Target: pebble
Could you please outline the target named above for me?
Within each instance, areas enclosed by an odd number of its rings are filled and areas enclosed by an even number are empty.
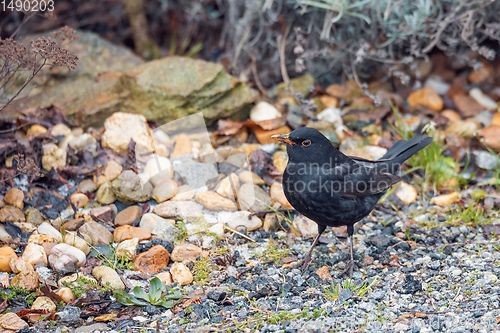
[[[182,134],[177,135],[175,144],[174,149],[170,156],[171,158],[179,156],[189,155],[193,154],[193,145],[189,136],[183,133]]]
[[[119,258],[125,258],[128,260],[132,261],[136,256],[139,240],[138,238],[134,238],[120,242],[116,249],[116,253]]]
[[[413,108],[420,106],[423,106],[435,111],[441,111],[443,108],[443,101],[436,91],[431,87],[426,87],[422,89],[411,93],[408,98],[408,104]]]
[[[70,134],[71,133],[71,129],[66,125],[62,123],[58,123],[51,128],[51,135],[55,137],[60,136],[65,136]]]
[[[155,245],[150,249],[137,255],[133,261],[136,269],[144,273],[148,273],[149,274],[158,272],[163,269],[167,267],[170,257],[168,252],[163,246],[159,245]]]
[[[453,96],[453,103],[456,105],[462,116],[466,117],[471,117],[475,116],[480,113],[483,109],[484,108],[471,97],[466,95],[457,94]]]
[[[240,187],[240,182],[239,178],[236,174],[232,173],[230,175],[222,179],[216,187],[215,192],[223,197],[230,199],[235,199],[237,195],[238,191]]]
[[[16,207],[20,209],[24,208],[24,192],[16,188],[12,188],[8,190],[3,199],[6,203]]]
[[[11,247],[7,246],[4,246],[0,247],[0,272],[4,272],[8,273],[12,272],[11,268],[9,263],[10,263],[11,258],[17,258],[17,255]]]
[[[64,243],[60,243],[53,247],[49,255],[48,260],[52,268],[57,271],[74,271],[78,268],[84,265],[86,261],[86,257],[85,253],[75,247]]]
[[[25,216],[23,212],[18,208],[13,206],[7,206],[0,209],[0,222],[7,222],[5,221],[14,222],[25,222]]]
[[[209,228],[209,232],[213,233],[218,236],[224,236],[224,224],[222,223],[215,223],[217,224],[213,225]]]
[[[479,104],[485,109],[488,110],[496,110],[497,106],[497,103],[492,99],[488,96],[483,93],[479,88],[475,87],[469,91],[469,95]]]
[[[196,194],[196,190],[194,189],[189,185],[182,185],[178,187],[177,192],[177,194],[170,200],[177,201],[188,201],[194,198],[195,194]]]
[[[171,276],[170,272],[168,272],[164,271],[164,272],[157,273],[155,277],[159,278],[163,283],[168,286],[173,284],[172,276]]]
[[[153,234],[163,239],[173,242],[179,237],[180,232],[178,228],[174,225],[175,221],[173,220],[164,220],[164,222],[162,222],[156,225],[152,231],[152,235]]]
[[[24,261],[30,264],[34,267],[46,267],[48,263],[48,261],[46,253],[44,247],[40,245],[32,243],[28,243],[21,257]]]
[[[126,208],[117,214],[114,220],[114,222],[115,226],[132,225],[133,225],[135,221],[141,218],[142,213],[140,207],[136,206],[131,206]]]
[[[56,291],[56,294],[60,296],[65,303],[69,303],[77,299],[76,298],[76,297],[72,291],[71,288],[67,287],[63,287]]]
[[[32,310],[47,310],[51,312],[56,310],[56,306],[55,304],[49,297],[45,296],[41,296],[36,298],[31,307]]]
[[[303,237],[307,237],[316,236],[318,233],[318,225],[312,220],[302,215],[299,215],[294,218],[293,223],[294,226],[298,231],[302,238]]]
[[[37,229],[39,234],[45,235],[49,235],[51,236],[59,242],[61,242],[63,241],[61,233],[50,224],[46,222],[43,222]]]
[[[476,120],[472,119],[467,119],[465,120],[461,120],[453,123],[448,126],[445,131],[446,134],[457,134],[462,136],[466,138],[471,138],[475,136],[480,127],[480,125]]]
[[[413,186],[402,181],[403,182],[400,182],[397,189],[395,193],[398,198],[402,201],[407,204],[410,204],[414,202],[417,198],[418,194],[414,187]]]
[[[0,326],[3,330],[6,333],[10,331],[14,332],[17,331],[21,330],[29,326],[28,325],[24,320],[22,320],[16,313],[10,312],[8,312],[0,316]]]
[[[478,132],[478,136],[482,138],[483,139],[483,143],[490,148],[497,150],[500,150],[500,125],[491,125],[482,129]]]
[[[171,219],[166,219],[159,216],[153,213],[147,213],[143,215],[139,224],[140,227],[150,229],[148,230],[153,231],[158,225],[166,223],[171,224],[175,224],[175,220]]]
[[[66,150],[59,148],[56,144],[50,143],[43,145],[43,150],[44,154],[42,157],[42,166],[45,171],[49,171],[52,169],[61,169],[66,166],[67,158],[67,154]]]
[[[73,194],[72,194],[70,198],[70,202],[74,204],[76,208],[83,208],[88,204],[89,200],[89,199],[86,195],[82,193],[77,192]]]
[[[288,208],[292,209],[293,208],[289,202],[288,201],[284,193],[282,184],[278,183],[275,183],[271,185],[270,192],[271,201],[273,202],[277,202],[284,208]]]
[[[123,167],[115,161],[111,160],[106,163],[106,165],[104,170],[102,174],[103,175],[98,176],[97,181],[97,186],[101,186],[103,184],[107,182],[111,182],[114,180],[122,173]]]
[[[65,234],[64,239],[64,243],[65,243],[74,247],[78,249],[87,255],[90,253],[90,248],[87,242],[87,241],[80,237],[74,232],[69,231]]]
[[[317,118],[320,120],[328,122],[334,124],[334,126],[343,125],[342,115],[342,111],[340,109],[336,108],[326,108],[326,109],[317,114]]]
[[[92,275],[100,282],[101,286],[105,288],[109,285],[111,290],[124,290],[125,286],[120,278],[120,277],[116,271],[109,267],[103,265],[95,267],[92,271]]]
[[[44,220],[43,216],[39,210],[35,208],[31,207],[30,207],[26,209],[24,213],[25,213],[26,222],[31,224],[35,226],[36,227],[40,225]]]
[[[206,208],[210,210],[217,211],[236,211],[237,209],[236,203],[229,199],[222,196],[215,192],[211,191],[202,192],[198,193],[195,197],[196,202],[202,205]]]
[[[288,156],[286,152],[280,150],[273,154],[273,163],[276,168],[280,173],[284,173],[285,170],[288,162]]]
[[[167,201],[157,205],[153,209],[153,213],[154,213],[164,218],[171,218],[177,220],[185,220],[188,222],[199,221],[197,220],[203,219],[203,215],[200,210],[200,209],[196,203],[191,201]]]
[[[273,135],[282,134],[288,134],[292,131],[291,130],[288,126],[282,126],[275,129],[270,130],[266,130],[259,128],[254,128],[254,133],[256,137],[260,144],[266,144],[277,143],[275,139],[272,138]]]
[[[240,188],[238,195],[238,203],[241,210],[249,210],[254,212],[268,210],[271,205],[271,199],[269,195],[260,187],[256,185],[249,183],[244,183]]]
[[[229,227],[236,230],[243,230],[247,232],[253,231],[259,229],[262,225],[262,221],[256,216],[252,216],[252,219],[247,219],[251,212],[247,211],[237,211],[239,212],[230,213],[222,215],[219,215],[219,221],[225,224]]]
[[[262,121],[271,120],[282,117],[282,115],[275,106],[272,105],[264,101],[260,101],[262,102],[259,102],[251,109],[250,114],[250,119],[255,122],[258,123]]]
[[[151,238],[151,234],[150,230],[146,228],[134,227],[133,227],[129,225],[124,225],[118,227],[114,230],[113,237],[116,242],[121,242],[121,241],[130,239],[134,238],[138,238],[139,240],[140,241],[145,240]]]
[[[272,231],[273,232],[278,230],[280,226],[280,224],[276,214],[272,213],[267,213],[269,214],[266,214],[264,219],[263,226],[264,231],[268,232]]]
[[[458,192],[452,192],[450,193],[441,195],[434,197],[431,199],[431,203],[432,203],[441,207],[444,207],[449,206],[456,202],[459,198],[460,196]]]
[[[98,244],[109,244],[113,239],[113,234],[101,224],[94,221],[89,221],[79,228],[78,231],[80,234],[85,235],[90,239],[92,245],[94,246]]]
[[[170,269],[170,272],[172,276],[173,281],[178,283],[182,286],[193,283],[193,276],[190,270],[183,264],[179,262],[175,262]]]
[[[474,150],[473,153],[475,157],[475,164],[480,168],[486,170],[492,170],[499,166],[500,164],[500,158],[486,151],[478,150]]]
[[[177,185],[177,184],[174,180],[170,179],[167,180],[155,186],[152,193],[152,198],[158,202],[159,203],[163,202],[170,199],[176,195],[178,190]]]
[[[78,184],[78,191],[82,192],[83,193],[91,193],[98,189],[98,187],[96,183],[91,179],[86,179],[84,180]]]
[[[160,181],[173,178],[174,174],[174,170],[171,162],[168,158],[155,154],[151,154],[149,158],[142,171],[142,173],[146,175],[145,181],[150,181],[154,186],[158,185]]]
[[[12,241],[12,237],[5,229],[3,225],[0,225],[0,241],[7,242],[8,242]]]
[[[151,193],[153,189],[151,183],[147,182],[144,184],[142,184],[140,177],[135,173],[131,170],[126,170],[119,175],[112,183],[114,193],[119,201],[126,205],[131,204],[138,202],[143,202],[148,201],[151,197]]]
[[[113,186],[110,182],[106,182],[100,186],[96,194],[96,198],[99,203],[104,205],[108,205],[111,204],[117,200],[116,196],[114,191]]]
[[[11,281],[11,285],[25,288],[31,291],[32,291],[38,288],[40,283],[39,282],[39,275],[32,269],[27,269],[18,273],[17,275],[13,277]]]
[[[254,173],[250,171],[244,171],[239,174],[239,178],[242,183],[249,183],[257,185],[264,185],[265,183],[265,181],[260,177]]]
[[[111,149],[118,153],[125,153],[129,151],[129,145],[131,138],[136,144],[135,150],[137,154],[142,155],[154,152],[154,146],[153,139],[150,133],[146,118],[142,115],[122,112],[115,112],[105,120],[104,125],[105,130],[101,138],[102,147]]]
[[[187,243],[182,243],[175,246],[171,254],[171,257],[172,261],[178,262],[189,261],[195,261],[202,253],[202,249],[195,245]]]

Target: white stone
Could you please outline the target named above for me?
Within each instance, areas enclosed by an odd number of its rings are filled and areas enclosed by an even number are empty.
[[[60,243],[52,248],[48,259],[50,264],[53,269],[58,271],[65,270],[73,270],[84,265],[86,261],[86,257],[85,253],[75,247],[64,243]]]
[[[363,148],[364,151],[369,154],[375,159],[373,160],[377,160],[379,159],[387,153],[387,149],[382,147],[368,145]]]
[[[478,87],[474,88],[469,91],[469,95],[479,104],[484,108],[487,110],[493,110],[497,109],[497,103],[492,99],[488,96],[483,93]]]
[[[154,199],[159,203],[166,201],[166,200],[170,199],[176,195],[178,190],[177,183],[173,180],[169,179],[169,180],[163,182],[154,187],[152,194],[152,198]]]
[[[60,232],[47,222],[43,222],[37,229],[39,234],[49,235],[53,237],[55,239],[60,242],[62,242],[62,236]]]
[[[448,91],[451,85],[445,82],[444,82],[437,76],[433,75],[429,77],[425,83],[424,87],[429,87],[433,89],[440,95],[445,95]]]
[[[317,115],[317,119],[324,121],[334,124],[335,128],[336,127],[340,125],[343,125],[342,115],[342,111],[340,109],[336,108],[326,108]]]
[[[124,257],[129,260],[133,260],[136,256],[136,251],[137,251],[139,239],[137,238],[134,238],[127,240],[120,242],[120,243],[116,249],[116,253],[118,258],[120,258]]]
[[[35,268],[38,267],[46,267],[48,263],[48,261],[46,253],[44,247],[40,245],[32,243],[28,243],[21,257],[24,260]]]
[[[170,219],[166,219],[159,216],[153,213],[147,213],[142,216],[139,226],[139,227],[144,228],[146,228],[152,231],[159,225],[165,223],[175,224],[174,223],[175,221]]]
[[[42,165],[45,171],[49,171],[53,168],[56,169],[60,169],[66,166],[67,154],[65,150],[60,148],[56,145],[52,143],[43,145],[43,150],[44,154],[42,158]]]
[[[209,232],[213,233],[219,236],[224,236],[224,224],[222,223],[217,223],[209,228]]]
[[[91,135],[87,133],[84,133],[80,135],[76,135],[70,134],[67,138],[69,147],[77,152],[84,151],[89,151],[92,155],[97,156],[97,140]]]
[[[262,222],[257,216],[253,216],[249,221],[248,217],[251,213],[248,211],[239,211],[234,213],[224,214],[219,214],[219,222],[226,224],[231,228],[237,230],[244,230],[248,232],[256,230],[262,227]]]
[[[255,122],[265,121],[266,120],[270,120],[282,117],[282,115],[276,107],[266,102],[262,101],[260,102],[259,102],[254,106],[250,112],[250,119]]]
[[[90,248],[87,242],[76,234],[75,232],[67,232],[64,238],[64,243],[68,244],[77,248],[86,254],[87,256],[90,252]]]
[[[128,152],[128,146],[132,138],[136,144],[136,153],[140,155],[151,154],[154,150],[154,140],[152,136],[145,117],[141,115],[121,112],[117,112],[107,118],[104,124],[105,130],[102,136],[101,140],[103,148],[109,148],[118,153]]]
[[[59,123],[52,127],[51,131],[51,135],[55,137],[58,136],[66,136],[71,133],[71,129],[69,127],[62,123]]]
[[[174,168],[173,170],[172,164],[168,158],[154,154],[151,154],[148,158],[148,160],[145,165],[143,170],[140,171],[149,176],[148,180],[158,174],[162,173],[166,173],[169,178],[173,178],[174,172]]]
[[[318,234],[318,225],[312,220],[302,215],[301,215],[294,217],[293,224],[295,227],[299,232],[302,237],[307,237],[314,236]]]

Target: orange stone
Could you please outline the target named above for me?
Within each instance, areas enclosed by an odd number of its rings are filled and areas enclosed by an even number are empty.
[[[179,156],[188,155],[193,153],[192,148],[192,143],[189,137],[185,134],[179,134],[176,139],[176,141],[173,152],[171,153],[170,157],[174,157]]]
[[[332,280],[332,278],[330,274],[329,275],[329,270],[327,266],[324,266],[320,268],[316,271],[316,273],[320,278],[320,279],[324,280],[325,279]]]
[[[443,111],[442,110],[441,115],[448,119],[450,123],[454,123],[462,120],[462,118],[456,111],[448,109],[447,109]]]
[[[408,102],[411,107],[415,108],[419,106],[423,106],[436,111],[441,111],[443,108],[443,100],[432,87],[426,87],[422,89],[411,93],[408,98]]]
[[[116,228],[113,234],[114,239],[116,242],[120,242],[126,240],[134,238],[138,238],[139,240],[140,241],[148,239],[151,237],[151,233],[149,229],[145,228],[133,227],[129,225],[125,225]]]
[[[147,274],[155,273],[167,267],[169,260],[169,253],[164,247],[160,245],[156,245],[147,251],[140,253],[133,261],[134,266],[135,264],[136,269],[144,273],[149,273]]]
[[[9,264],[12,257],[13,258],[17,258],[17,255],[11,247],[7,246],[2,246],[4,247],[0,247],[0,272],[4,272],[8,273],[12,272],[12,271]]]
[[[496,112],[493,117],[492,120],[492,125],[500,126],[500,112]]]
[[[500,126],[495,125],[491,125],[487,127],[482,129],[478,134],[479,137],[483,138],[483,143],[487,146],[493,149],[500,150]]]
[[[456,95],[452,98],[454,103],[457,107],[462,115],[467,118],[468,117],[472,117],[480,113],[483,109],[484,108],[471,97],[466,95]]]
[[[288,126],[282,126],[278,128],[271,130],[264,130],[260,128],[254,128],[254,133],[258,140],[260,144],[278,143],[277,141],[271,138],[273,135],[280,134],[288,134],[292,131],[291,130]]]

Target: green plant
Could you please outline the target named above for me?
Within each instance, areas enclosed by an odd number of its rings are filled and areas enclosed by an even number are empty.
[[[113,246],[114,245],[109,245],[107,255],[100,252],[94,247],[88,243],[91,249],[91,251],[104,265],[114,269],[131,270],[135,269],[135,265],[130,261],[123,255],[117,255],[117,247]],[[113,242],[114,244],[114,239]]]
[[[261,260],[267,259],[269,260],[273,260],[276,265],[278,265],[282,259],[286,258],[286,257],[290,256],[291,252],[291,249],[287,247],[283,248],[275,241],[271,239],[270,239],[267,246],[267,249],[262,252],[261,256]]]
[[[177,221],[176,223],[176,227],[177,227],[179,231],[179,234],[176,240],[182,242],[187,238],[188,234],[186,226],[186,221],[184,220],[180,221]]]
[[[201,257],[194,263],[193,270],[194,274],[193,279],[196,284],[200,284],[201,285],[207,283],[210,279],[210,272],[211,266],[208,258]]]
[[[74,281],[73,282],[63,281],[62,282],[63,285],[70,288],[74,295],[78,298],[82,296],[89,290],[92,289],[99,289],[100,287],[96,282],[81,275]]]
[[[118,290],[114,290],[114,296],[116,297],[117,301],[124,305],[130,306],[131,305],[145,306],[149,303],[158,306],[162,306],[166,308],[172,308],[174,304],[174,300],[182,299],[182,295],[180,293],[176,293],[164,295],[163,294],[166,290],[165,286],[159,278],[155,277],[150,282],[149,290],[149,294],[144,291],[141,287],[134,287],[132,291],[134,295],[132,295],[124,291]]]
[[[359,286],[354,285],[353,281],[350,279],[346,279],[343,284],[337,283],[337,286],[332,283],[331,287],[326,287],[322,286],[323,290],[324,290],[325,294],[324,293],[325,298],[334,300],[338,298],[339,294],[345,289],[349,290],[361,297],[370,291],[374,285],[381,280],[374,278],[372,282],[368,284],[367,282]]]
[[[491,223],[494,219],[482,208],[483,207],[476,202],[474,203],[470,203],[465,207],[457,206],[456,208],[452,209],[445,214],[446,222],[444,223],[451,225],[463,225],[470,226],[485,225]]]
[[[424,169],[425,173],[426,181],[436,187],[451,186],[458,186],[460,165],[452,158],[444,155],[446,146],[440,132],[436,130],[435,126],[432,122],[424,127],[424,132],[435,139],[427,147],[421,150],[409,159],[407,162],[412,168],[406,172],[406,174],[419,169]],[[396,106],[390,102],[391,106],[396,118],[395,124],[390,126],[405,140],[412,138],[413,134],[401,117]]]

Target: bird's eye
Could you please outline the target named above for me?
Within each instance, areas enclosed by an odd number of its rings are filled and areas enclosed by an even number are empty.
[[[302,143],[303,146],[306,147],[310,146],[311,145],[311,141],[309,140],[304,140]]]

